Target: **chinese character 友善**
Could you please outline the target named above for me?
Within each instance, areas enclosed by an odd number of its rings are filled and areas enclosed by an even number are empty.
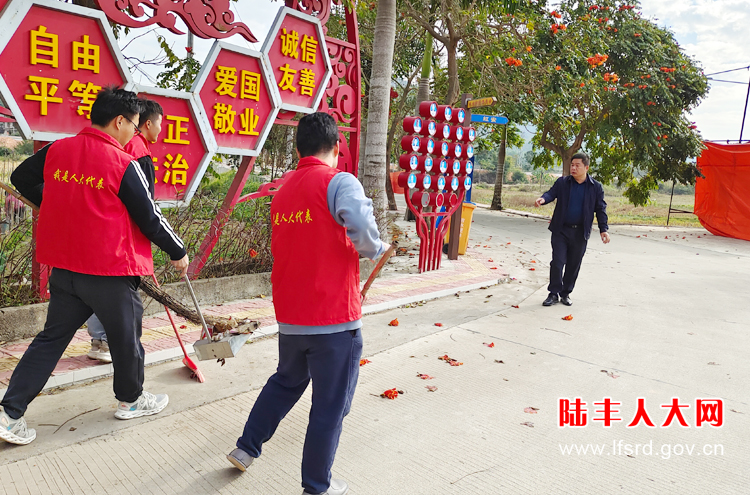
[[[300,70],[300,77],[298,83],[300,87],[300,95],[307,96],[313,96],[314,92],[315,84],[315,75],[313,71],[305,68]]]
[[[89,36],[84,34],[82,42],[73,42],[73,49],[72,68],[76,71],[80,69],[90,70],[97,74],[100,72],[100,59],[99,55],[100,51],[100,47],[89,43]]]
[[[296,92],[296,88],[293,84],[294,76],[298,71],[290,68],[288,63],[278,68],[284,73],[281,80],[278,85],[282,91],[288,90],[292,92]]]

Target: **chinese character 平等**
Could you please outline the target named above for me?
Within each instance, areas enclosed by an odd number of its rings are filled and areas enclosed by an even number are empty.
[[[33,94],[25,94],[23,99],[40,102],[40,115],[44,116],[48,115],[48,103],[62,103],[62,97],[54,97],[57,91],[59,82],[58,79],[35,76],[28,76]]]
[[[281,47],[281,51],[283,55],[289,57],[293,58],[298,59],[299,55],[298,51],[299,37],[299,33],[293,30],[290,32],[288,34],[286,28],[283,28],[280,38],[282,42]]]
[[[259,134],[256,130],[257,124],[258,126],[259,116],[255,114],[254,109],[247,108],[240,115],[242,129],[238,132],[242,135],[258,136]]]
[[[296,87],[293,86],[294,77],[297,72],[297,70],[289,68],[289,64],[285,64],[285,65],[278,68],[284,73],[280,82],[279,81],[279,86],[282,91],[288,90],[296,93]]]
[[[84,34],[82,42],[73,42],[73,59],[72,57],[73,70],[77,70],[81,69],[90,70],[97,74],[100,72],[100,47],[89,43],[89,36]]]
[[[228,95],[235,99],[237,95],[234,90],[238,79],[236,73],[237,69],[232,67],[217,66],[217,70],[215,74],[216,81],[220,83],[215,90],[218,94],[223,96]]]
[[[232,105],[225,105],[217,102],[213,107],[216,112],[214,116],[214,127],[220,134],[235,133],[235,130],[233,126],[236,112],[232,110]]]
[[[174,122],[168,124],[168,128],[167,137],[163,139],[163,143],[178,144],[189,145],[190,141],[186,139],[182,139],[182,134],[188,132],[188,128],[181,125],[189,122],[189,118],[185,117],[166,115],[165,120]]]
[[[91,108],[101,87],[89,82],[87,84],[74,80],[68,89],[74,97],[81,98],[81,102],[77,109],[78,115],[85,115],[86,119],[90,119]]]
[[[163,182],[174,185],[186,185],[187,179],[187,171],[189,167],[186,160],[184,159],[182,154],[177,154],[177,156],[173,158],[171,154],[167,154],[165,159],[164,166],[167,170]]]
[[[300,77],[298,83],[300,87],[300,94],[304,96],[313,96],[315,85],[315,74],[312,70],[308,69],[301,69],[300,73]]]
[[[251,99],[259,102],[260,94],[260,86],[261,76],[257,73],[243,70],[241,74],[240,99]]]
[[[40,25],[38,29],[31,31],[31,65],[44,64],[50,65],[54,68],[58,68],[59,62],[59,40],[58,35],[47,32],[47,27]]]
[[[314,38],[304,34],[303,40],[301,45],[302,51],[302,61],[307,63],[314,64],[316,63],[316,57],[318,46],[318,42]]]

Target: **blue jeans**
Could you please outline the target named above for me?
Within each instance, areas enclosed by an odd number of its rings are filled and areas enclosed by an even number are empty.
[[[302,485],[306,491],[315,494],[326,492],[330,485],[331,471],[342,430],[343,419],[349,412],[357,382],[363,343],[361,329],[330,334],[312,335],[279,335],[279,361],[277,372],[271,376],[258,397],[248,418],[242,435],[237,442],[237,447],[256,458],[260,456],[263,443],[271,438],[280,422],[297,402],[306,389],[311,379],[313,383],[312,406],[304,445],[302,467]]]
[[[107,341],[107,337],[105,332],[104,327],[98,318],[94,313],[87,321],[87,329],[90,336],[92,340]]]

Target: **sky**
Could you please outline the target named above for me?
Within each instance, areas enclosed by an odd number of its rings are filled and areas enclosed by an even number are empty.
[[[659,25],[670,29],[686,53],[698,61],[707,75],[716,72],[750,66],[750,5],[747,0],[642,0],[641,4],[644,17],[650,18]],[[739,138],[750,70],[744,70],[717,75],[718,79],[736,81],[743,84],[712,82],[709,94],[693,112],[691,120],[695,121],[704,139],[713,140],[735,140]],[[254,45],[237,35],[225,41],[259,50],[273,20],[283,2],[260,0],[241,0],[231,5],[239,20],[245,22],[260,41]],[[125,51],[126,56],[151,58],[154,51],[155,35],[150,33],[132,42]],[[195,50],[197,59],[204,60],[213,42],[196,38]],[[187,42],[187,36],[177,36],[167,32],[167,38],[174,46],[175,52],[182,55]],[[134,30],[129,37],[121,41],[121,47],[135,36],[148,30]],[[750,120],[749,118],[742,138],[750,139]],[[148,79],[136,74],[136,81],[149,86]],[[159,69],[149,68],[148,73],[157,74]]]

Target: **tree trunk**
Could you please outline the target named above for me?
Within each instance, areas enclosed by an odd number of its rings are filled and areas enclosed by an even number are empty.
[[[430,86],[429,88],[432,59],[432,54],[433,38],[429,33],[425,33],[425,50],[423,55],[422,68],[419,80],[418,93],[417,92],[416,102],[417,114],[419,105],[421,102],[429,100],[430,96]]]
[[[563,163],[563,176],[567,176],[570,175],[570,166],[572,161],[572,157],[577,150],[571,148],[564,151],[561,156]]]
[[[391,81],[396,29],[396,0],[379,0],[377,8],[373,45],[372,72],[370,79],[370,88],[364,166],[363,185],[366,193],[373,201],[374,212],[382,238],[387,238],[386,196],[384,192],[384,187],[388,162],[386,144],[388,129]]]
[[[385,188],[388,204],[388,209],[392,211],[397,211],[397,206],[393,189],[390,177],[390,160],[393,154],[392,146],[394,145],[395,135],[399,128],[400,121],[398,119],[394,118],[388,133],[386,149],[387,150],[386,165]],[[404,91],[408,91],[408,87],[407,89]]]
[[[449,44],[446,48],[447,52],[448,86],[446,97],[444,103],[447,105],[452,105],[457,99],[459,95],[458,62],[457,64],[457,46],[458,40],[451,39]]]
[[[500,147],[498,153],[498,161],[496,169],[496,175],[493,198],[490,209],[495,210],[503,210],[502,199],[502,191],[504,180],[504,164],[506,156],[507,125],[503,125],[502,130]]]

